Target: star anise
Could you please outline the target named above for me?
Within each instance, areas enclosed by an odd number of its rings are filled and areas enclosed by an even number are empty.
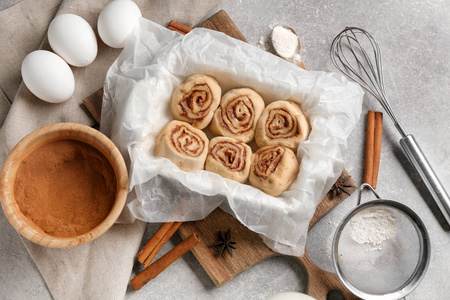
[[[237,242],[231,241],[231,236],[230,227],[227,232],[225,234],[221,231],[218,231],[218,240],[213,244],[209,246],[218,248],[218,256],[221,256],[226,250],[232,257],[232,249],[236,249],[233,245],[237,244],[235,243]]]
[[[342,193],[344,193],[349,196],[350,196],[350,193],[345,189],[352,188],[353,186],[349,181],[350,178],[352,178],[348,175],[346,176],[340,177],[335,183],[330,190],[329,193],[331,193],[332,198],[334,198],[338,196]]]

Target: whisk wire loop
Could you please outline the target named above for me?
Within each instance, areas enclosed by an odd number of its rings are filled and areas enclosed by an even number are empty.
[[[368,85],[367,88],[370,89],[373,94],[378,94],[378,88],[377,84],[379,84],[377,78],[379,74],[376,74],[371,60],[364,47],[361,45],[354,32],[352,32],[353,36],[346,36],[348,44],[350,47],[351,52],[360,69],[363,70],[372,85]],[[363,54],[369,68],[370,72],[367,71],[362,62],[358,57],[357,50]],[[359,75],[357,71],[351,68],[352,72],[356,75],[363,81],[363,77]],[[352,40],[356,43],[359,48],[355,50]],[[340,44],[341,50],[342,52],[342,44]],[[348,60],[345,61],[350,65]]]
[[[355,27],[347,27],[333,40],[330,53],[331,59],[336,68],[351,79],[358,83],[367,91],[375,97],[392,120],[402,136],[406,136],[405,132],[397,120],[386,96],[383,76],[382,71],[381,51],[379,45],[369,33],[362,29]],[[373,52],[368,52],[362,42],[368,43]]]

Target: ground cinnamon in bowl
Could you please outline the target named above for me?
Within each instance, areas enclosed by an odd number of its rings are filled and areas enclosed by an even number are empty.
[[[14,196],[22,214],[32,221],[40,230],[52,236],[64,238],[77,236],[85,233],[96,227],[108,216],[114,203],[117,191],[117,184],[114,170],[107,158],[98,150],[92,146],[76,140],[65,139],[55,141],[44,145],[29,154],[20,164],[17,171],[14,186]]]

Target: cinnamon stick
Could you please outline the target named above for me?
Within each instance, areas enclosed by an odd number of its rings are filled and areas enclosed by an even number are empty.
[[[176,260],[199,243],[199,239],[198,235],[194,233],[185,240],[176,246],[171,250],[148,267],[143,271],[133,278],[130,282],[134,289],[139,290],[148,282],[156,277]]]
[[[169,24],[168,28],[172,30],[178,31],[179,32],[183,34],[185,34],[189,33],[192,29],[186,26],[176,22],[172,20]]]
[[[173,30],[171,31],[176,31],[184,35],[186,34],[186,33],[174,27],[169,26],[168,29]]]
[[[374,148],[375,124],[375,111],[369,111],[367,117],[366,141],[365,163],[365,167],[364,182],[372,185],[373,170]]]
[[[163,223],[161,226],[147,243],[139,252],[137,256],[139,262],[144,263],[145,259],[149,256],[156,246],[162,239],[166,234],[170,228],[174,223],[175,222],[166,222],[168,223]]]
[[[152,250],[147,257],[145,257],[143,261],[139,260],[140,262],[144,264],[145,267],[148,267],[153,259],[165,243],[170,239],[180,226],[181,226],[182,222],[173,222],[169,229],[167,231],[162,237],[155,245]]]
[[[373,165],[372,184],[371,184],[373,188],[376,188],[377,184],[378,175],[380,162],[381,152],[382,135],[383,129],[383,114],[380,112],[375,112],[375,122],[374,143],[374,152]]]
[[[381,153],[382,132],[383,128],[382,129],[383,118],[381,112],[369,111],[367,117],[366,142],[365,165],[364,183],[368,183],[374,188],[376,188],[378,176]]]

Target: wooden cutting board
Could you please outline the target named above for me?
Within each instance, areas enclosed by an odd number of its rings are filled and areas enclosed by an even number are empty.
[[[217,287],[221,285],[252,266],[266,259],[280,254],[273,251],[265,245],[259,235],[250,230],[233,217],[220,209],[216,209],[207,217],[201,221],[186,222],[177,231],[184,240],[194,232],[201,234],[201,242],[191,250],[195,256]],[[358,299],[345,288],[336,275],[322,270],[313,263],[305,251],[305,256],[297,258],[306,270],[308,276],[307,293],[318,300],[327,300],[327,293],[332,290],[340,290],[346,299]],[[330,191],[317,207],[309,226],[310,228],[358,187],[348,173],[344,170],[335,185],[342,187],[346,191],[335,194]],[[245,41],[244,37],[225,11],[221,10],[198,26],[223,32],[234,38]],[[226,232],[229,228],[232,234],[232,238],[237,244],[232,256],[228,254],[218,257],[215,249],[209,246],[217,240],[218,231]],[[100,124],[101,109],[103,90],[101,89],[89,97],[83,100],[83,102],[96,121]],[[188,33],[191,29],[176,22],[172,21],[168,28],[184,34]],[[305,68],[302,61],[301,67]]]

